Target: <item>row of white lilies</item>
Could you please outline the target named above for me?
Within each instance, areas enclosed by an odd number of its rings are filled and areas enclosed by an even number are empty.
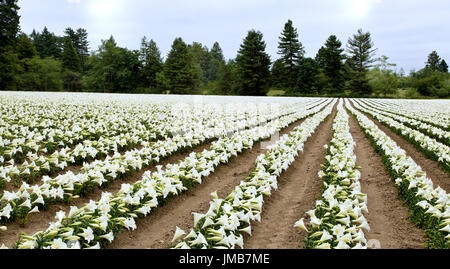
[[[135,121],[130,123],[130,129],[126,129],[124,133],[117,134],[111,133],[96,140],[85,140],[74,146],[73,148],[65,147],[54,152],[50,155],[43,155],[36,152],[28,151],[25,162],[20,164],[15,164],[14,159],[10,159],[8,166],[0,166],[0,188],[13,180],[16,184],[22,181],[29,183],[33,183],[37,179],[44,175],[50,175],[57,172],[62,171],[69,165],[80,164],[111,155],[123,150],[130,150],[139,146],[145,146],[154,141],[160,139],[166,139],[179,133],[190,133],[205,129],[210,131],[215,131],[214,135],[222,135],[224,128],[228,129],[232,132],[238,129],[259,124],[279,115],[272,115],[270,110],[259,112],[265,112],[257,115],[241,118],[236,118],[236,115],[225,115],[225,113],[212,113],[212,107],[207,106],[201,112],[193,113],[187,113],[189,117],[172,117],[166,113],[159,113],[159,109],[154,109],[150,111],[153,117],[144,119],[149,121],[145,125]],[[24,146],[8,145],[14,148],[3,151],[4,155],[0,156],[0,162],[3,157],[10,158],[13,156],[13,150],[22,152]],[[299,105],[283,106],[280,112],[292,111]],[[188,111],[197,109],[193,106],[189,106],[184,109]],[[114,120],[104,121],[113,125]],[[54,125],[59,126],[59,122],[54,122]],[[128,112],[124,117],[129,117]],[[243,109],[242,112],[250,112]]]
[[[371,115],[372,116],[383,124],[389,127],[408,140],[415,146],[426,153],[431,158],[437,161],[441,164],[444,169],[450,172],[450,147],[447,146],[426,135],[419,131],[413,129],[406,126],[400,122],[393,119],[393,118],[384,116],[379,113],[369,109],[364,106],[353,98],[353,102],[356,108]]]
[[[324,145],[328,150],[325,160],[322,166],[323,170],[319,171],[318,175],[323,181],[323,192],[320,200],[316,201],[315,208],[306,212],[308,221],[306,223],[303,217],[293,225],[308,232],[305,242],[305,248],[322,249],[351,249],[366,248],[367,241],[364,234],[363,229],[369,231],[370,229],[367,221],[363,214],[363,211],[368,213],[367,204],[367,195],[361,192],[360,180],[360,173],[356,165],[356,157],[353,151],[355,144],[349,130],[349,117],[344,108],[342,102],[340,102],[337,109],[337,113],[332,127],[333,135],[329,145]]]
[[[448,131],[450,130],[450,117],[448,114],[449,111],[448,106],[448,100],[425,100],[415,101],[411,100],[399,99],[377,100],[371,99],[371,101],[383,106],[385,109],[389,110],[394,109],[390,112],[401,112],[398,114],[405,116],[431,124]]]
[[[446,191],[439,187],[434,188],[433,183],[426,175],[419,165],[417,165],[411,157],[407,156],[405,151],[398,146],[393,140],[376,126],[373,121],[354,108],[347,102],[346,106],[356,118],[363,131],[372,141],[378,151],[383,157],[384,162],[399,191],[400,196],[404,199],[410,210],[411,220],[426,231],[428,236],[427,245],[430,248],[450,248],[450,196]]]
[[[415,129],[427,135],[448,146],[450,146],[450,132],[442,129],[430,124],[428,124],[422,121],[399,115],[402,112],[394,110],[390,110],[395,112],[386,111],[384,108],[374,103],[365,100],[361,102],[364,106],[370,110],[374,111],[384,116],[390,117],[397,121],[398,121],[410,128]]]
[[[179,193],[201,183],[202,179],[214,171],[218,165],[226,163],[233,157],[247,149],[252,148],[255,142],[269,137],[281,129],[298,120],[318,112],[324,105],[319,106],[307,111],[300,111],[270,122],[263,126],[237,132],[231,137],[223,137],[213,143],[209,149],[199,153],[192,153],[186,158],[174,164],[167,165],[163,171],[159,165],[157,173],[145,172],[141,180],[133,184],[122,184],[121,190],[115,194],[103,191],[102,198],[98,201],[91,201],[80,208],[73,206],[68,214],[62,210],[56,214],[56,222],[51,223],[47,230],[38,232],[31,236],[21,235],[16,248],[98,248],[111,242],[117,233],[123,229],[136,229],[135,218],[144,217],[162,202]]]
[[[297,127],[289,134],[283,135],[277,143],[271,146],[267,152],[258,156],[255,167],[246,180],[242,181],[226,198],[219,198],[215,192],[212,194],[213,199],[210,203],[210,209],[205,213],[194,213],[194,226],[187,235],[184,231],[177,227],[174,237],[172,241],[173,248],[187,249],[192,248],[200,249],[213,248],[219,249],[226,248],[244,247],[243,238],[242,234],[247,233],[251,235],[251,221],[260,221],[264,198],[264,195],[270,195],[272,190],[277,188],[277,179],[291,164],[302,150],[305,142],[314,132],[319,125],[331,112],[335,101],[325,109],[325,110],[305,120],[301,125]]]
[[[40,185],[30,185],[24,182],[19,190],[14,192],[5,191],[0,196],[0,221],[9,221],[26,218],[28,214],[38,212],[44,208],[49,204],[64,201],[69,201],[90,192],[104,184],[112,182],[150,165],[158,163],[163,159],[181,150],[189,149],[206,141],[211,138],[224,136],[231,132],[247,128],[255,124],[254,118],[237,125],[232,125],[232,129],[225,129],[207,128],[188,133],[152,143],[138,150],[127,151],[123,154],[116,154],[103,160],[97,160],[88,164],[84,164],[82,169],[76,175],[70,171],[52,178],[44,176]],[[307,111],[304,106],[297,113],[285,112],[278,112],[281,114],[285,113],[288,115],[283,117],[284,121],[298,119],[319,111],[326,104],[323,103]],[[256,129],[251,129],[259,130],[265,127],[261,126]],[[272,125],[276,123],[272,121]]]

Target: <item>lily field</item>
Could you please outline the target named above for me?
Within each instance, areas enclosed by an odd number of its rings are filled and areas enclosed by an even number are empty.
[[[416,100],[333,98],[142,95],[83,93],[0,92],[0,247],[5,248],[32,249],[98,248],[115,249],[187,249],[216,248],[225,249],[386,248],[393,249],[450,248],[450,100]]]

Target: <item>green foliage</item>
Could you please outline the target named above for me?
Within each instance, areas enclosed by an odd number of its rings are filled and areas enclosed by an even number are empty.
[[[143,65],[141,77],[142,77],[142,86],[147,87],[156,88],[157,84],[156,73],[163,71],[163,64],[160,51],[155,41],[152,39],[148,42],[145,36],[144,36],[141,42],[141,47],[140,51],[139,58]]]
[[[269,85],[270,70],[269,69],[271,63],[269,55],[265,51],[266,45],[263,39],[263,35],[260,31],[250,30],[240,46],[236,59],[236,63],[238,67],[240,85],[238,95],[261,96],[265,96]]]
[[[15,90],[14,74],[19,70],[18,61],[18,57],[14,50],[16,43],[16,37],[20,28],[19,23],[20,17],[18,14],[19,7],[17,4],[17,0],[4,0],[0,2],[0,51],[0,90]]]
[[[353,35],[353,37],[348,40],[347,48],[348,56],[348,64],[351,70],[352,78],[350,82],[349,87],[355,94],[363,96],[368,96],[372,94],[372,90],[368,82],[367,72],[371,65],[374,61],[373,56],[376,49],[372,49],[374,44],[372,43],[370,31],[365,33],[360,28],[357,33]]]
[[[426,63],[426,67],[433,71],[439,71],[440,67],[441,59],[439,55],[438,55],[436,51],[432,51],[428,56],[428,59]]]
[[[56,36],[54,33],[50,32],[47,27],[44,27],[42,33],[36,32],[34,29],[31,35],[34,45],[38,53],[41,58],[52,57],[59,59],[61,56],[61,38]]]
[[[34,57],[32,58],[26,58],[20,61],[21,65],[21,69],[16,76],[17,86],[18,89],[26,91],[58,91],[62,90],[63,86],[63,81],[61,77],[62,68],[62,64],[60,61],[53,58],[46,58],[42,59],[38,57]]]
[[[215,88],[212,94],[221,95],[229,95],[234,93],[233,88],[234,90],[233,84],[235,76],[234,77],[233,70],[233,62],[226,63],[223,61],[224,62],[220,62],[220,64],[218,72],[218,80]]]
[[[193,44],[188,46],[190,54],[191,52],[193,64],[195,67],[196,71],[199,75],[200,80],[204,83],[207,83],[209,80],[209,68],[211,59],[210,56],[209,51],[207,47],[198,42],[193,42]]]
[[[0,3],[0,37],[1,35],[0,42],[0,48],[13,47],[16,41],[16,35],[18,34],[20,27],[19,25],[20,17],[18,14],[19,7],[17,4],[18,0],[2,0]]]
[[[86,29],[80,28],[76,30],[76,31],[70,28],[66,28],[65,33],[72,41],[73,46],[75,49],[78,55],[79,59],[83,72],[86,71],[86,65],[87,59],[89,55],[89,43],[87,39],[88,35]]]
[[[17,54],[14,53],[12,49],[6,48],[0,48],[0,90],[16,90],[15,76],[20,69],[19,60]]]
[[[80,59],[75,49],[74,48],[72,41],[70,37],[66,37],[63,49],[62,56],[62,65],[65,70],[69,70],[75,72],[81,72],[81,68]]]
[[[437,69],[441,72],[447,73],[448,71],[448,66],[444,59],[442,59],[439,65],[439,69]]]
[[[165,76],[163,71],[156,73],[156,86],[160,91],[160,93],[164,93],[169,90],[169,82],[167,78]]]
[[[222,50],[218,42],[215,42],[209,53],[210,55],[210,59],[208,71],[208,81],[215,81],[219,79],[219,76],[221,65],[226,65]]]
[[[278,47],[279,51],[278,52],[281,56],[281,60],[283,64],[283,72],[284,86],[293,89],[297,82],[299,64],[303,57],[305,52],[302,44],[299,42],[297,29],[293,27],[291,20],[288,20],[284,27],[284,28],[279,39]]]
[[[280,88],[284,88],[285,83],[283,78],[284,76],[284,65],[282,59],[278,59],[274,61],[271,68],[271,77],[270,84],[274,87]]]
[[[173,43],[164,66],[164,75],[168,82],[168,89],[171,93],[176,94],[190,94],[195,93],[198,88],[200,84],[200,75],[195,67],[193,57],[185,42],[180,38],[176,38]]]
[[[342,44],[335,35],[331,35],[327,40],[324,46],[321,47],[315,57],[317,64],[322,70],[323,74],[325,78],[322,82],[319,88],[324,91],[331,94],[335,93],[342,92],[344,87],[344,74],[345,70],[343,61],[345,57],[343,53],[344,49],[341,48]]]
[[[305,58],[301,60],[298,73],[297,82],[297,88],[299,93],[303,93],[308,94],[317,93],[318,91],[317,81],[317,77],[319,73],[319,67],[317,63],[314,59],[310,58]]]
[[[63,85],[64,89],[71,91],[80,91],[82,88],[82,77],[81,73],[72,71],[68,69],[66,69],[62,71],[61,77],[63,81]]]
[[[388,57],[384,55],[377,59],[379,63],[375,65],[374,69],[368,71],[369,84],[375,94],[386,97],[386,96],[395,94],[396,90],[400,87],[400,80],[398,76],[395,71],[389,68],[397,65],[388,62]]]
[[[103,40],[99,50],[90,57],[87,64],[89,69],[86,76],[83,79],[84,88],[105,92],[131,92],[136,89],[141,68],[141,64],[139,60],[139,51],[131,51],[125,48],[118,47],[112,35],[109,40]]]
[[[31,58],[37,55],[37,52],[31,40],[26,34],[22,33],[18,36],[17,40],[15,50],[18,56],[19,60],[21,60],[25,58]]]
[[[412,86],[417,89],[419,93],[426,96],[430,96],[434,90],[435,89],[439,87],[439,77],[436,75],[432,75],[434,76],[431,76],[415,80]]]

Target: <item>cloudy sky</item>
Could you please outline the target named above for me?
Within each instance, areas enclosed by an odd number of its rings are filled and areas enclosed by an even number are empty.
[[[65,28],[84,28],[88,31],[91,50],[96,50],[101,41],[113,35],[119,45],[131,49],[139,49],[141,39],[144,35],[156,41],[163,55],[166,56],[174,39],[181,36],[186,43],[199,42],[211,49],[214,42],[218,40],[226,58],[234,58],[248,30],[253,29],[261,31],[267,45],[266,50],[273,60],[278,59],[277,50],[278,38],[286,20],[291,19],[298,30],[300,39],[306,50],[306,56],[313,58],[330,34],[335,34],[345,46],[349,37],[360,28],[371,33],[378,55],[387,55],[391,62],[397,64],[397,69],[403,68],[407,74],[412,68],[417,70],[423,67],[429,53],[434,50],[450,64],[450,15],[450,0],[444,0],[307,0],[38,0],[19,0],[22,31],[28,34],[34,29],[41,31],[45,25],[57,35],[62,35]]]

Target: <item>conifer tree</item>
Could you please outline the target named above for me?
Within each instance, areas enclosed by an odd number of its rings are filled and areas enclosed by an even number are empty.
[[[13,51],[17,41],[17,35],[20,29],[19,23],[21,18],[18,14],[19,7],[17,4],[17,0],[1,0],[0,3],[0,90],[15,89],[14,79],[14,75],[17,71],[19,67],[17,54]]]
[[[374,45],[371,39],[370,32],[363,32],[362,29],[359,29],[356,35],[355,33],[352,38],[349,38],[347,46],[348,57],[347,62],[352,72],[351,76],[352,78],[350,82],[350,88],[355,94],[360,95],[364,95],[368,96],[373,92],[368,82],[367,73],[368,69],[375,60],[373,58],[376,49],[373,48]]]
[[[441,58],[440,57],[436,51],[432,51],[428,56],[428,59],[426,63],[426,67],[434,71],[439,71],[439,67],[441,62]]]
[[[81,72],[80,58],[79,57],[74,47],[71,39],[67,36],[65,39],[65,41],[62,54],[62,65],[63,69],[69,70],[75,72]]]
[[[446,73],[448,72],[448,66],[444,59],[443,58],[439,65],[439,71]]]
[[[71,38],[74,47],[78,55],[82,69],[84,72],[86,69],[86,65],[87,59],[89,55],[89,41],[87,40],[88,34],[86,30],[82,28],[77,29],[76,31],[71,28],[66,28],[65,33],[65,34]]]
[[[190,52],[185,42],[180,38],[176,38],[173,43],[164,66],[164,76],[168,82],[168,88],[172,94],[188,94],[195,93],[196,89],[199,84],[199,75],[194,67],[193,61],[193,57]]]
[[[325,75],[328,79],[329,85],[327,90],[331,93],[342,92],[344,85],[344,79],[343,75],[344,69],[344,62],[343,64],[344,57],[343,53],[344,49],[341,48],[342,44],[335,35],[331,35],[327,40],[324,47],[321,48],[321,54],[318,58],[320,59],[323,70]]]
[[[215,42],[209,53],[210,55],[210,59],[208,71],[208,81],[214,81],[218,80],[218,78],[220,66],[225,64],[225,61],[222,50],[218,42]]]
[[[32,32],[33,43],[38,53],[41,58],[52,57],[59,59],[61,56],[61,49],[59,46],[59,41],[57,36],[53,33],[49,32],[48,28],[44,27],[43,31],[41,33],[34,31]]]
[[[304,54],[304,49],[301,43],[299,42],[297,29],[293,27],[291,20],[288,20],[284,27],[283,31],[279,39],[279,43],[278,47],[279,49],[278,54],[280,54],[284,65],[284,72],[285,86],[290,88],[294,88],[296,84],[299,62],[303,58]]]
[[[317,77],[319,73],[319,67],[317,63],[314,59],[310,58],[303,58],[300,63],[300,66],[297,79],[298,90],[293,94],[296,95],[299,93],[306,94],[310,94],[318,92],[317,83]]]
[[[37,55],[37,52],[31,40],[26,34],[22,33],[20,33],[17,39],[15,52],[16,51],[18,55],[18,58],[21,60],[25,58],[31,58]]]
[[[270,73],[270,63],[271,65],[270,56],[265,51],[266,45],[263,39],[263,35],[260,31],[250,30],[240,46],[236,59],[236,63],[238,66],[240,78],[240,90],[239,94],[243,95],[258,96],[266,95],[270,80],[269,81]]]
[[[148,87],[155,88],[157,87],[156,74],[162,71],[163,67],[163,64],[160,51],[155,41],[152,39],[149,41],[146,40],[148,39],[144,36],[141,42],[140,56],[140,60],[143,66],[142,73],[144,87]]]

